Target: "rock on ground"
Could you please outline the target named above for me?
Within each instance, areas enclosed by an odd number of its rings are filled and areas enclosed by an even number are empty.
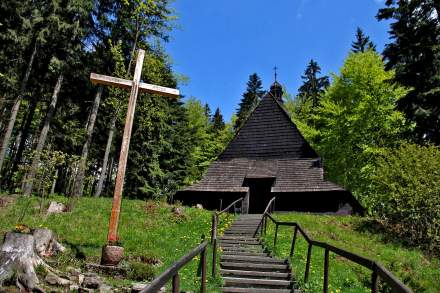
[[[67,211],[67,207],[62,203],[54,202],[56,201],[51,201],[47,210],[46,215],[54,214],[58,213],[62,213]]]

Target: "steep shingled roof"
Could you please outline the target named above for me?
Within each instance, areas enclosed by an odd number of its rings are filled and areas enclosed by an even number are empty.
[[[319,157],[303,137],[282,106],[270,93],[263,98],[234,138],[223,153],[220,155],[219,160],[225,160],[237,158],[260,159],[291,158],[315,158]]]

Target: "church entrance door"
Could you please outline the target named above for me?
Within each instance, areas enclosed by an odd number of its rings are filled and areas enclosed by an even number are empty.
[[[258,178],[246,179],[246,184],[249,188],[249,214],[256,214],[263,213],[266,206],[271,198],[271,188],[274,182],[274,178]]]

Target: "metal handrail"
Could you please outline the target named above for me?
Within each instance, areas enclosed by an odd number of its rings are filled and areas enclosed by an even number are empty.
[[[157,293],[172,277],[172,292],[176,293],[180,292],[180,279],[178,271],[189,262],[197,255],[201,255],[201,264],[202,268],[201,273],[201,286],[200,293],[206,293],[206,252],[208,241],[203,241],[203,242],[177,261],[171,266],[156,278],[148,285],[141,290],[140,293]]]
[[[380,277],[392,288],[393,292],[402,293],[413,293],[413,291],[399,280],[396,276],[385,268],[382,264],[359,255],[326,243],[313,240],[299,224],[295,222],[284,222],[278,221],[272,217],[269,213],[265,212],[262,218],[268,218],[276,225],[273,245],[275,250],[277,240],[278,226],[291,226],[295,227],[290,251],[290,257],[293,257],[298,230],[308,244],[307,258],[304,276],[304,283],[307,283],[309,275],[311,260],[311,252],[314,245],[325,249],[324,262],[324,279],[323,292],[328,293],[328,287],[329,253],[330,251],[372,271],[371,281],[372,279],[371,290],[372,293],[378,293],[378,278]]]

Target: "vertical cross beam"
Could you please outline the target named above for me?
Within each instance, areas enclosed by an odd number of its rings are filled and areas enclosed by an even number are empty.
[[[137,57],[136,64],[131,90],[127,112],[120,154],[117,174],[113,199],[111,215],[109,223],[108,242],[115,242],[119,239],[117,235],[119,218],[121,206],[121,201],[126,168],[131,135],[134,117],[136,103],[139,87],[142,68],[145,52],[139,49]]]

